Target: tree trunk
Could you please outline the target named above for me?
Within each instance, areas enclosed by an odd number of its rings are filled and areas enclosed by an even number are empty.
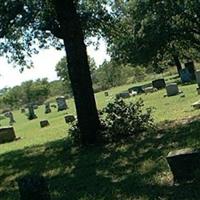
[[[177,71],[180,77],[180,72],[182,68],[179,58],[177,55],[173,55],[173,57],[175,64],[177,68]]]
[[[84,43],[84,38],[81,26],[79,17],[76,11],[76,8],[73,0],[54,0],[55,6],[56,11],[62,34],[64,41],[65,48],[67,56],[69,76],[71,82],[75,103],[78,120],[78,124],[81,132],[81,142],[85,145],[90,144],[94,144],[97,138],[97,134],[100,126],[100,123],[97,110],[92,86],[92,82],[89,69],[88,57],[87,56],[86,47]]]

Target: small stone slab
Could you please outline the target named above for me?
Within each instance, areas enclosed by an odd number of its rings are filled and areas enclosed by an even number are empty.
[[[152,93],[156,91],[157,91],[157,89],[153,87],[146,87],[148,88],[144,88],[144,92],[147,94],[148,93]]]
[[[49,191],[48,186],[44,178],[44,177],[37,175],[28,175],[23,177],[22,177],[17,180],[19,189],[20,196],[20,200],[51,200]]]
[[[17,139],[16,138],[15,132],[13,127],[4,127],[0,128],[0,144],[8,142],[11,142]]]
[[[169,153],[167,156],[167,160],[171,170],[173,174],[174,179],[174,183],[184,183],[190,181],[192,181],[198,178],[197,176],[197,172],[199,172],[200,168],[200,151],[195,149],[187,148],[185,149],[183,149],[170,152]]]
[[[200,101],[198,101],[194,103],[193,102],[192,107],[195,109],[200,109]]]
[[[64,117],[66,123],[71,123],[75,121],[75,117],[72,115],[68,115]]]
[[[40,122],[40,127],[42,128],[50,125],[48,121],[49,120],[43,120],[41,121]]]
[[[129,98],[130,97],[130,93],[127,91],[123,91],[125,92],[122,92],[118,94],[116,94],[116,98],[118,99],[121,98],[126,99],[124,98]]]

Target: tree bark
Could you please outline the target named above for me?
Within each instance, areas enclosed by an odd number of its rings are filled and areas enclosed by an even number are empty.
[[[175,64],[177,68],[177,71],[180,77],[180,72],[182,68],[179,58],[177,55],[173,55],[173,57]]]
[[[92,86],[92,82],[89,69],[88,57],[87,56],[86,47],[84,43],[84,36],[82,30],[79,16],[76,11],[76,7],[73,0],[54,0],[55,9],[58,19],[64,42],[66,52],[67,56],[69,76],[71,82],[75,103],[78,120],[78,125],[80,129],[81,133],[81,142],[85,145],[90,144],[94,144],[96,141],[98,132],[100,125],[94,94]]]

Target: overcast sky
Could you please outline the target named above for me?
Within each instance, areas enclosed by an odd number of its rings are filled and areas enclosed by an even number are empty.
[[[25,69],[22,74],[19,72],[19,68],[13,68],[12,65],[7,64],[6,58],[0,57],[0,89],[7,87],[18,85],[22,82],[24,81],[31,80],[35,80],[38,78],[42,78],[47,77],[49,81],[55,80],[58,79],[58,78],[55,71],[55,66],[61,58],[65,55],[65,51],[58,51],[54,49],[51,49],[47,50],[43,50],[37,55],[33,56],[33,58],[34,68],[30,69]],[[106,49],[105,45],[102,40],[98,50],[95,50],[95,48],[91,46],[87,47],[88,54],[95,59],[97,65],[100,65],[105,59],[109,59],[109,57],[106,53]]]

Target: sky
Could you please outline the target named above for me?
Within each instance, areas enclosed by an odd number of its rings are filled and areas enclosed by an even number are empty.
[[[58,51],[52,48],[52,49],[45,50],[41,50],[39,54],[38,55],[34,55],[33,58],[34,67],[30,69],[26,69],[21,73],[19,72],[19,68],[13,68],[12,64],[8,64],[5,58],[4,57],[0,57],[0,89],[7,87],[11,87],[16,85],[20,85],[20,83],[29,80],[35,80],[39,78],[43,78],[47,77],[49,81],[60,79],[56,76],[55,67],[56,65],[59,61],[65,54],[64,50],[62,51]],[[109,57],[106,53],[106,46],[104,42],[100,41],[99,49],[95,51],[95,47],[90,45],[87,49],[88,55],[89,55],[94,58],[97,65],[98,65],[102,64],[105,59],[109,61]]]

